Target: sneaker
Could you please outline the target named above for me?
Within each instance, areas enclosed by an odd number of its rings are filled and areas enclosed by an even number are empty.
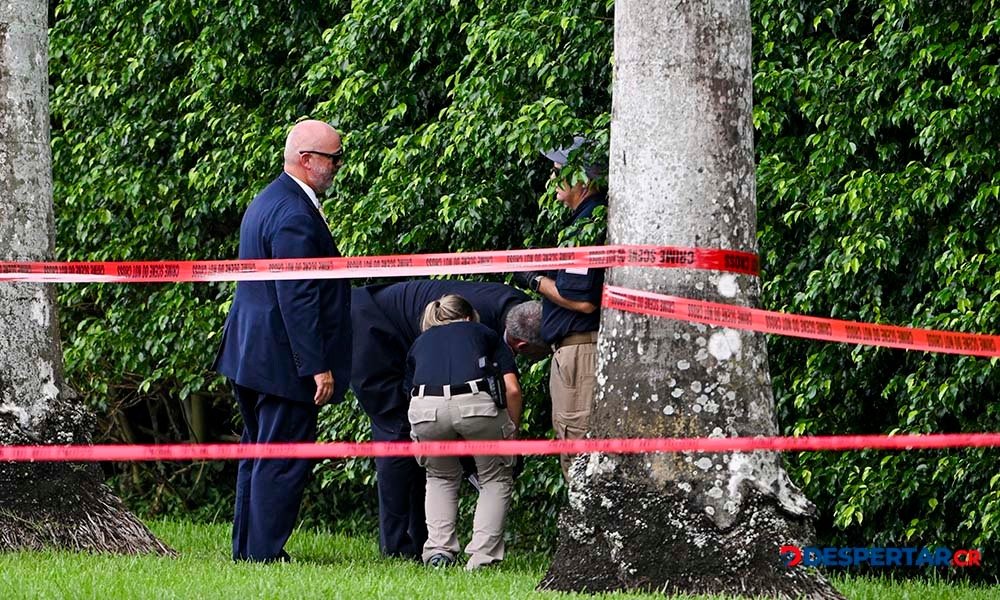
[[[450,566],[454,564],[454,559],[445,554],[438,553],[429,558],[426,564],[428,566],[436,569]]]
[[[498,560],[491,561],[487,562],[479,562],[472,558],[471,557],[469,561],[465,566],[465,571],[473,571],[483,569],[487,569],[498,568],[502,561]]]

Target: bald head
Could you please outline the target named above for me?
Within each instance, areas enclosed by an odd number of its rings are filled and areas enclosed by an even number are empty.
[[[339,155],[342,151],[342,143],[339,133],[331,126],[323,121],[307,120],[295,124],[290,130],[286,139],[284,154],[284,171],[308,184],[318,195],[324,192],[331,186],[333,176],[342,164],[342,159]]]

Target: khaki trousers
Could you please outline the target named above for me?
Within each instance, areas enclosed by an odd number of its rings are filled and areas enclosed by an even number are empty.
[[[514,436],[515,428],[506,411],[497,407],[488,393],[480,392],[451,396],[416,396],[411,399],[408,415],[411,425],[411,436],[416,441],[467,439],[472,440],[506,439]],[[464,551],[470,556],[465,568],[469,570],[502,560],[504,556],[504,524],[512,493],[513,483],[512,470],[514,456],[475,456],[481,487],[474,518],[472,538]],[[417,457],[418,463],[427,468],[425,507],[428,535],[422,554],[425,564],[435,554],[442,554],[454,559],[459,551],[456,525],[458,510],[458,494],[463,472],[458,457]]]
[[[557,439],[577,439],[585,437],[589,429],[589,422],[595,393],[596,377],[596,341],[579,344],[562,346],[555,351],[552,359],[550,377],[550,393],[552,405],[552,423]],[[562,454],[559,459],[565,479],[569,481],[569,468],[575,455]]]

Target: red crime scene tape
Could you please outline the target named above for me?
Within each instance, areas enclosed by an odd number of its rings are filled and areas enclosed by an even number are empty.
[[[1000,336],[955,332],[876,324],[791,314],[663,295],[613,286],[604,286],[603,307],[636,313],[765,333],[819,340],[914,350],[988,357],[1000,357]]]
[[[0,462],[54,462],[224,460],[263,458],[331,459],[357,457],[497,455],[538,455],[594,453],[627,454],[666,452],[703,452],[708,453],[770,451],[904,450],[973,447],[992,447],[1000,445],[1000,433],[966,433],[962,434],[809,436],[802,437],[670,438],[620,439],[448,441],[432,442],[381,442],[359,443],[346,442],[279,444],[209,444],[33,446],[0,446]]]
[[[0,262],[0,282],[73,283],[124,283],[250,281],[288,279],[327,279],[467,274],[574,268],[645,267],[704,269],[752,275],[759,273],[759,259],[755,254],[737,251],[700,248],[654,246],[591,246],[575,248],[519,250],[329,258],[205,261],[85,262]]]
[[[193,282],[485,273],[578,267],[598,268],[630,266],[702,269],[756,275],[760,264],[754,254],[721,250],[652,246],[606,246],[581,248],[292,260],[65,263],[0,262],[0,282]],[[1000,446],[1000,433],[963,434],[811,436],[807,437],[687,438],[401,442],[290,444],[212,444],[52,446],[0,446],[0,461],[27,462],[153,461],[270,458],[297,458],[310,459],[364,457],[605,453],[798,451],[895,450]],[[1000,356],[1000,336],[960,333],[810,317],[669,296],[606,285],[603,306],[629,312],[810,339],[979,356]]]

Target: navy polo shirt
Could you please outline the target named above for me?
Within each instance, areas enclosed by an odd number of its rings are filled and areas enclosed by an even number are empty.
[[[382,429],[398,432],[409,427],[406,412],[409,402],[409,388],[403,388],[407,353],[420,333],[420,322],[426,305],[448,293],[460,295],[470,302],[480,315],[480,322],[497,333],[501,340],[504,330],[504,318],[511,308],[530,299],[524,293],[504,284],[456,280],[429,280],[425,279],[354,288],[352,292],[351,315],[354,328],[352,355],[351,387],[366,414]]]
[[[480,365],[484,357],[486,366],[496,363],[501,374],[516,373],[516,369],[513,354],[497,333],[481,323],[465,321],[458,321],[430,328],[416,339],[407,356],[404,389],[408,390],[414,386],[425,385],[441,386],[458,384],[486,377],[491,372]]]
[[[421,334],[420,327],[423,313],[427,305],[447,294],[457,294],[469,301],[478,313],[482,324],[502,335],[505,328],[504,317],[511,308],[530,299],[526,294],[507,285],[496,283],[455,280],[414,280],[371,289],[376,302],[401,336],[401,341],[408,346]]]
[[[564,308],[543,297],[542,310],[541,337],[549,345],[560,341],[570,334],[599,331],[600,310],[587,314]],[[545,274],[554,280],[560,295],[568,300],[589,302],[600,308],[604,277],[604,269],[581,268],[574,269],[550,271]],[[607,196],[602,193],[590,196],[579,205],[572,215],[568,227],[572,228],[580,222],[589,219],[595,208],[607,204]]]

